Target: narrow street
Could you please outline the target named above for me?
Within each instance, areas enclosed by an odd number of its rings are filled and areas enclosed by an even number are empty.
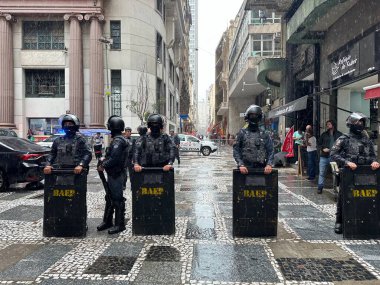
[[[296,176],[294,168],[279,168],[279,212],[278,235],[275,239],[232,238],[232,170],[235,165],[230,147],[225,146],[221,151],[206,157],[195,154],[183,154],[180,165],[175,164],[176,234],[172,236],[133,236],[131,229],[131,195],[129,183],[124,195],[127,199],[127,230],[115,236],[96,231],[96,226],[101,222],[104,204],[104,191],[96,171],[94,159],[88,178],[88,236],[82,239],[46,238],[42,237],[43,209],[43,191],[25,191],[20,189],[0,194],[0,257],[0,284],[131,284],[135,285],[152,284],[380,284],[380,248],[378,240],[366,240],[360,241],[344,240],[333,232],[335,207],[332,190],[327,188],[322,195],[317,194],[316,184]]]

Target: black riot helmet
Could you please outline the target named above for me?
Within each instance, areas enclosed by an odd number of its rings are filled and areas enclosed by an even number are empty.
[[[369,121],[367,116],[362,113],[357,112],[353,112],[355,113],[350,114],[346,120],[346,124],[350,131],[356,134],[360,134],[366,127],[366,125],[368,122]]]
[[[121,117],[114,115],[110,117],[107,122],[107,129],[111,131],[111,135],[117,134],[123,132],[124,130],[125,125],[123,120]]]
[[[72,114],[65,114],[59,117],[59,123],[63,129],[64,127],[64,122],[69,121],[73,123],[77,130],[79,130],[80,122],[77,116],[76,116]]]
[[[260,107],[256,105],[250,105],[247,109],[244,117],[245,121],[249,123],[251,125],[255,125],[257,126],[261,121],[263,117],[263,113],[261,107]]]
[[[141,137],[142,136],[145,135],[147,132],[147,127],[143,125],[140,125],[137,129],[137,131]]]
[[[63,114],[59,119],[59,123],[64,131],[66,135],[66,136],[71,137],[75,136],[76,132],[78,131],[80,126],[80,122],[78,118],[75,115],[71,114]],[[69,122],[72,124],[70,125],[65,125],[65,122]]]
[[[161,115],[157,114],[152,114],[148,117],[147,124],[148,128],[151,128],[157,126],[161,129],[163,128],[163,119]]]

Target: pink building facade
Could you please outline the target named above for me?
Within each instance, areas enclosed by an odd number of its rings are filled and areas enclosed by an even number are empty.
[[[137,115],[125,107],[134,100],[138,100],[139,84],[142,75],[146,75],[149,93],[148,112],[154,112],[156,107],[165,116],[168,123],[168,129],[177,129],[179,125],[180,90],[184,89],[184,82],[189,82],[188,61],[188,33],[190,20],[188,14],[183,14],[183,7],[188,7],[187,0],[168,1],[163,0],[0,0],[0,128],[13,128],[21,137],[25,137],[29,129],[36,135],[47,135],[57,133],[60,128],[58,121],[59,116],[67,112],[77,115],[81,122],[82,128],[102,129],[108,117],[113,114],[122,116],[127,125],[135,129],[141,122]]]
[[[104,127],[104,63],[103,52],[104,44],[98,41],[102,34],[102,27],[104,19],[103,8],[103,1],[83,0],[70,1],[60,0],[2,0],[0,4],[0,102],[0,127],[21,129],[24,134],[30,126],[25,115],[27,112],[32,117],[41,117],[36,112],[42,105],[47,112],[44,116],[57,117],[61,114],[52,114],[49,110],[60,113],[64,110],[68,110],[79,117],[80,121],[84,124],[85,107],[83,65],[83,25],[89,26],[89,86],[91,86],[89,94],[89,113],[88,128],[99,128]],[[30,87],[26,81],[31,77],[46,81],[45,90],[40,90],[36,97],[36,92],[29,92]],[[68,75],[68,79],[60,84],[61,92],[57,91],[57,80],[63,79],[48,73],[50,71],[61,71],[60,74]],[[48,25],[62,22],[61,28],[53,29]],[[64,97],[67,86],[69,90],[69,99]],[[65,34],[64,26],[68,27],[68,35]],[[53,94],[59,94],[62,96],[50,96]],[[23,98],[22,93],[28,94]],[[48,124],[54,125],[53,121]]]

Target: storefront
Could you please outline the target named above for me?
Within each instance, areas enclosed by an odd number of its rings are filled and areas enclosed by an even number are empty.
[[[338,129],[344,132],[347,130],[345,121],[350,112],[354,111],[363,113],[370,117],[371,122],[369,132],[373,139],[377,137],[379,126],[377,122],[378,112],[378,102],[380,94],[366,97],[364,88],[375,85],[379,82],[380,58],[380,33],[376,31],[376,28],[372,28],[361,36],[336,51],[329,56],[331,68],[330,69],[330,85],[335,91],[337,95],[337,123]]]

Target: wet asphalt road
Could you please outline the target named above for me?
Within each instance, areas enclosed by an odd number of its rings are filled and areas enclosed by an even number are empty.
[[[194,154],[183,154],[180,165],[175,164],[175,234],[170,236],[132,236],[131,213],[131,194],[129,185],[125,193],[127,200],[127,230],[111,237],[105,232],[96,232],[96,226],[102,219],[104,203],[104,192],[93,164],[88,177],[88,230],[86,238],[46,238],[42,236],[43,212],[43,191],[26,191],[19,189],[6,193],[0,193],[0,284],[89,284],[310,284],[380,284],[380,251],[379,240],[355,241],[344,240],[333,232],[335,206],[332,190],[327,188],[322,195],[317,195],[315,182],[310,182],[296,175],[294,168],[279,168],[279,192],[278,235],[272,238],[233,238],[232,233],[232,170],[234,165],[231,148],[225,147],[221,152],[205,157]]]

